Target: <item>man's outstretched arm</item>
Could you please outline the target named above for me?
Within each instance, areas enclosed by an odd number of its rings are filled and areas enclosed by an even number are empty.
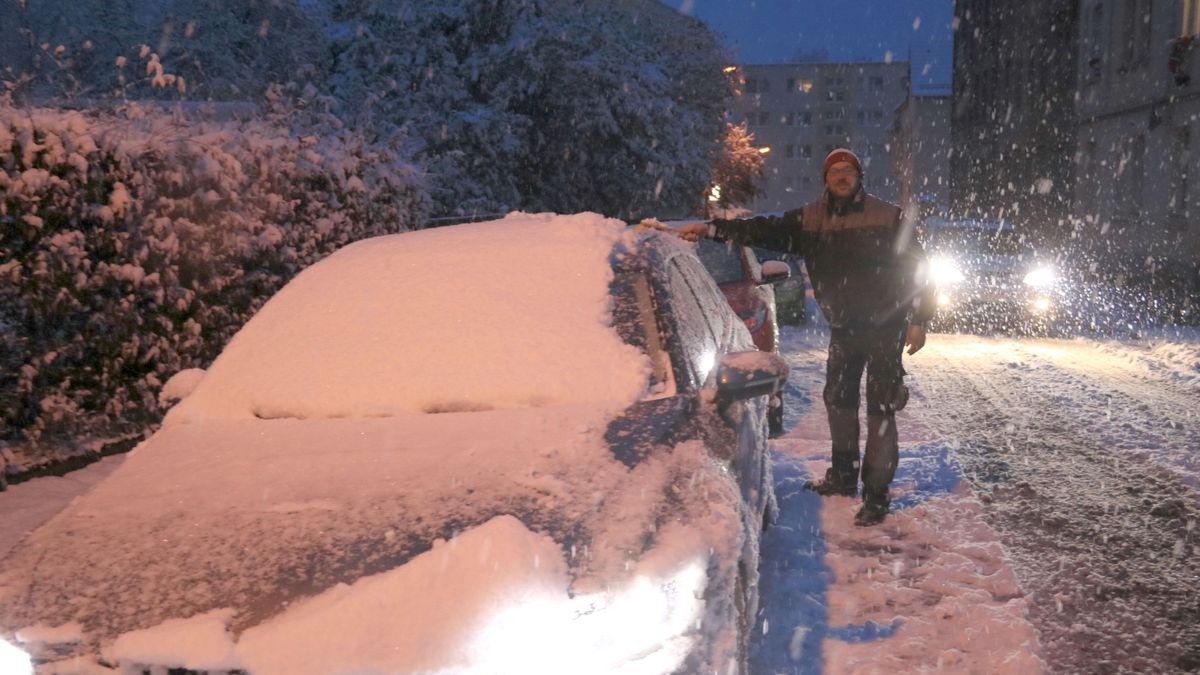
[[[801,243],[802,210],[797,209],[778,216],[761,216],[745,219],[714,219],[710,221],[695,221],[665,224],[652,220],[643,221],[641,225],[670,232],[689,241],[696,241],[702,238],[708,238],[798,255],[803,255]]]

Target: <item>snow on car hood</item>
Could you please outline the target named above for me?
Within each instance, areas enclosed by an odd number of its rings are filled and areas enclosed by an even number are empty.
[[[359,241],[310,267],[277,293],[231,341],[192,394],[168,414],[165,424],[216,418],[365,417],[397,414],[530,407],[605,402],[617,410],[637,399],[646,386],[649,365],[640,351],[624,343],[612,327],[609,293],[611,251],[626,229],[623,222],[587,213],[568,216],[515,214],[498,221],[423,230]]]
[[[632,581],[607,593],[568,596],[569,572],[562,548],[548,536],[532,532],[513,516],[502,514],[447,541],[436,541],[434,547],[399,568],[335,587],[300,602],[236,638],[226,630],[233,611],[222,609],[121,635],[107,652],[108,659],[122,663],[149,663],[194,669],[244,670],[259,675],[319,675],[332,672],[612,673],[666,673],[678,668],[698,635],[688,629],[700,614],[705,578],[705,546],[695,532],[673,527],[655,554],[640,562]]]
[[[352,420],[220,420],[168,426],[136,450],[114,474],[34,533],[6,559],[0,577],[0,632],[78,623],[89,651],[126,633],[227,609],[218,622],[237,637],[307,597],[406,566],[434,544],[508,513],[531,531],[552,537],[570,574],[569,589],[558,575],[552,606],[566,601],[567,593],[594,593],[630,583],[640,561],[659,549],[668,529],[660,520],[669,509],[672,523],[700,537],[693,548],[731,565],[741,547],[739,495],[699,442],[684,443],[672,452],[653,453],[632,469],[615,459],[603,436],[613,415],[602,405]]]

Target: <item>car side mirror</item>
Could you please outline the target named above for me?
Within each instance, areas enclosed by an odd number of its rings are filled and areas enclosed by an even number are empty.
[[[716,398],[718,402],[728,402],[773,394],[782,389],[788,375],[789,367],[786,361],[778,355],[770,352],[754,351],[746,351],[726,354],[721,357],[715,377],[716,387]]]
[[[758,283],[758,285],[774,284],[790,278],[791,272],[789,265],[785,262],[777,260],[763,262],[761,270],[761,279]]]

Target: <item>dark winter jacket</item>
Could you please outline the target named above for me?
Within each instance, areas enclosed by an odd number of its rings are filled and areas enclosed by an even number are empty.
[[[789,211],[780,216],[763,216],[742,220],[715,220],[711,223],[714,237],[757,247],[799,255],[805,259],[816,299],[832,327],[894,326],[905,323],[926,324],[935,310],[934,289],[925,279],[925,255],[911,228],[903,226],[900,208],[867,194],[862,188],[847,204],[840,208],[826,191],[821,198],[801,208]]]

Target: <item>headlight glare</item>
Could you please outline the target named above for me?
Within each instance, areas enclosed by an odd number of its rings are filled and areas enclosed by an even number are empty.
[[[956,261],[947,257],[936,257],[930,260],[929,266],[931,279],[937,285],[947,285],[959,283],[964,280],[964,276]]]
[[[1057,279],[1057,275],[1052,267],[1045,265],[1036,268],[1026,274],[1023,281],[1027,285],[1039,288],[1046,288],[1054,285]]]
[[[25,675],[34,673],[31,660],[28,654],[0,638],[0,672],[16,675]]]

